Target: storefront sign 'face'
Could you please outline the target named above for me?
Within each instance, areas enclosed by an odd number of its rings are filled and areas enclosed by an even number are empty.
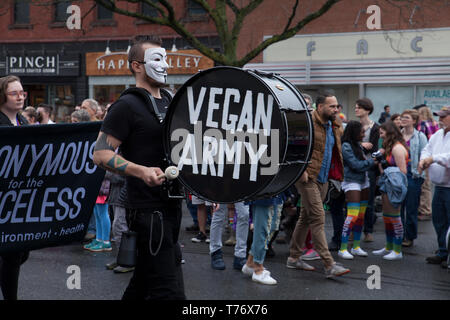
[[[150,48],[145,50],[144,60],[145,62],[145,69],[148,76],[156,81],[160,83],[166,83],[167,77],[167,68],[169,67],[166,61],[167,57],[166,52],[164,48]]]

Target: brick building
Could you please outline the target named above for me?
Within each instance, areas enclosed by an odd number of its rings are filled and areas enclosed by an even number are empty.
[[[128,69],[127,60],[127,49],[133,36],[139,34],[159,34],[163,40],[163,45],[168,51],[171,68],[168,81],[173,88],[180,85],[200,69],[214,66],[213,62],[191,48],[187,43],[167,27],[153,25],[141,20],[116,14],[100,6],[96,6],[94,0],[82,1],[55,1],[49,5],[42,5],[43,1],[16,0],[0,5],[0,30],[5,30],[0,35],[0,76],[14,74],[20,77],[29,96],[27,103],[35,106],[41,102],[51,103],[55,108],[55,117],[57,121],[63,121],[83,99],[91,97],[104,104],[114,101],[125,88],[134,85],[134,79]],[[202,42],[215,49],[219,50],[218,38],[212,24],[198,7],[187,1],[177,1],[177,10]],[[68,18],[67,7],[72,4],[79,6],[81,15],[81,29],[68,30],[66,23]],[[138,4],[120,4],[150,15],[157,14],[149,7]],[[171,53],[170,49],[177,50]]]
[[[315,95],[322,88],[334,88],[339,99],[351,113],[353,101],[360,96],[370,96],[379,109],[385,104],[393,104],[394,110],[424,102],[431,103],[435,109],[445,103],[450,104],[450,68],[450,31],[448,20],[450,8],[446,1],[426,0],[395,2],[383,0],[342,0],[320,18],[307,25],[294,37],[269,47],[246,67],[281,73],[302,91]],[[55,1],[50,5],[43,5],[41,0],[9,0],[0,5],[0,30],[5,30],[0,35],[0,75],[15,74],[20,76],[30,97],[28,103],[34,105],[40,102],[48,102],[56,107],[56,118],[61,121],[83,98],[92,97],[104,103],[114,100],[123,89],[133,85],[133,79],[127,70],[126,53],[130,38],[135,34],[152,33],[163,37],[163,46],[168,50],[171,67],[168,82],[176,88],[199,69],[213,66],[212,62],[197,52],[183,50],[193,49],[185,41],[167,27],[149,24],[136,18],[122,16],[95,5],[94,0],[76,1]],[[265,37],[280,33],[289,18],[294,1],[265,0],[244,22],[237,51],[239,57],[259,44]],[[187,22],[187,28],[211,48],[221,50],[218,35],[213,23],[196,4],[188,0],[174,1],[177,18]],[[69,30],[66,26],[67,8],[72,3],[81,8],[82,21],[80,30]],[[380,7],[381,29],[369,30],[367,22],[371,15],[365,12],[372,3]],[[303,0],[296,11],[298,16],[306,16],[319,8],[322,1]],[[117,6],[151,14],[158,14],[149,7],[119,1]],[[175,46],[178,52],[169,52]]]
[[[434,110],[440,109],[444,105],[450,105],[450,22],[447,17],[450,13],[450,4],[446,1],[427,0],[415,1],[342,0],[320,18],[307,25],[301,32],[287,40],[273,45],[266,49],[258,61],[249,64],[245,67],[279,73],[293,83],[303,92],[308,93],[314,97],[321,88],[332,88],[350,118],[354,117],[354,103],[358,97],[367,96],[374,102],[375,110],[371,117],[377,121],[386,104],[391,106],[391,113],[398,112],[424,102]],[[371,5],[379,5],[380,29],[368,29],[374,13],[365,13]],[[259,19],[263,19],[265,13],[258,11]],[[304,12],[309,13],[313,9],[306,6]],[[267,29],[263,36],[273,35]]]

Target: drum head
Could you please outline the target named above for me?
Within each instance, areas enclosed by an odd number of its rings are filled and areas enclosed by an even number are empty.
[[[180,169],[179,181],[193,194],[208,201],[220,203],[232,203],[254,198],[277,176],[279,165],[286,153],[287,137],[285,118],[281,113],[278,100],[261,78],[251,72],[231,67],[217,67],[200,72],[188,80],[176,93],[169,107],[165,123],[166,136],[165,149],[168,157],[172,163]]]

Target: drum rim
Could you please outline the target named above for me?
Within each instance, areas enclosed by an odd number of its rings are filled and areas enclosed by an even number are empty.
[[[288,137],[287,136],[289,128],[287,120],[286,113],[291,112],[300,112],[305,113],[310,131],[310,137],[307,152],[307,157],[303,161],[309,163],[311,158],[314,144],[314,128],[313,124],[312,117],[309,110],[305,104],[305,110],[296,110],[290,109],[286,107],[280,108],[281,113],[284,118],[283,124],[286,126],[285,131],[287,128],[286,135],[286,142],[285,153],[283,157],[282,161],[278,166],[282,165],[285,161],[287,156],[288,145],[287,141]],[[278,74],[272,73],[272,77],[283,83],[285,85],[298,97],[304,100],[302,93],[291,83],[285,78]],[[273,194],[273,196],[280,194],[292,186],[301,176],[305,172],[307,168],[307,164],[303,166],[303,167],[295,180],[293,180],[279,191]],[[249,70],[257,77],[261,77],[257,70]],[[268,88],[271,92],[275,93],[273,89],[264,81],[260,79]],[[271,181],[272,182],[276,179],[279,174],[281,169],[280,168],[276,175],[274,175]],[[273,95],[277,102],[280,107],[281,103],[277,95]],[[268,198],[264,196],[266,194],[256,194],[256,196],[260,196],[260,198]],[[265,187],[259,191],[261,192],[264,191]]]

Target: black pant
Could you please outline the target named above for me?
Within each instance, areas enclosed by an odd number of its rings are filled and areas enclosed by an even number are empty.
[[[364,233],[373,233],[373,227],[376,221],[376,217],[374,200],[376,195],[376,171],[372,169],[368,171],[368,174],[370,185],[368,202],[367,206],[364,219]]]
[[[336,198],[330,200],[330,211],[332,219],[333,227],[333,234],[332,241],[340,247],[343,227],[346,217],[346,213],[344,209],[345,205],[345,193],[341,191],[341,194]]]
[[[122,298],[124,300],[185,300],[183,278],[181,264],[181,250],[178,242],[181,220],[181,209],[151,208],[147,209],[127,210],[127,219],[129,222],[130,230],[137,232],[137,261],[133,276]],[[161,211],[163,223],[163,228],[161,228],[161,223],[160,216],[154,212]],[[158,250],[161,238],[161,229],[163,232],[162,242],[158,252]],[[150,251],[150,244],[153,254],[158,253],[153,256]],[[151,238],[151,243],[149,243],[151,230],[152,232]]]
[[[29,251],[22,252],[6,253],[1,255],[0,264],[0,288],[1,286],[3,296],[5,300],[17,300],[18,284],[19,274],[20,270],[20,266],[28,259],[29,255]]]

